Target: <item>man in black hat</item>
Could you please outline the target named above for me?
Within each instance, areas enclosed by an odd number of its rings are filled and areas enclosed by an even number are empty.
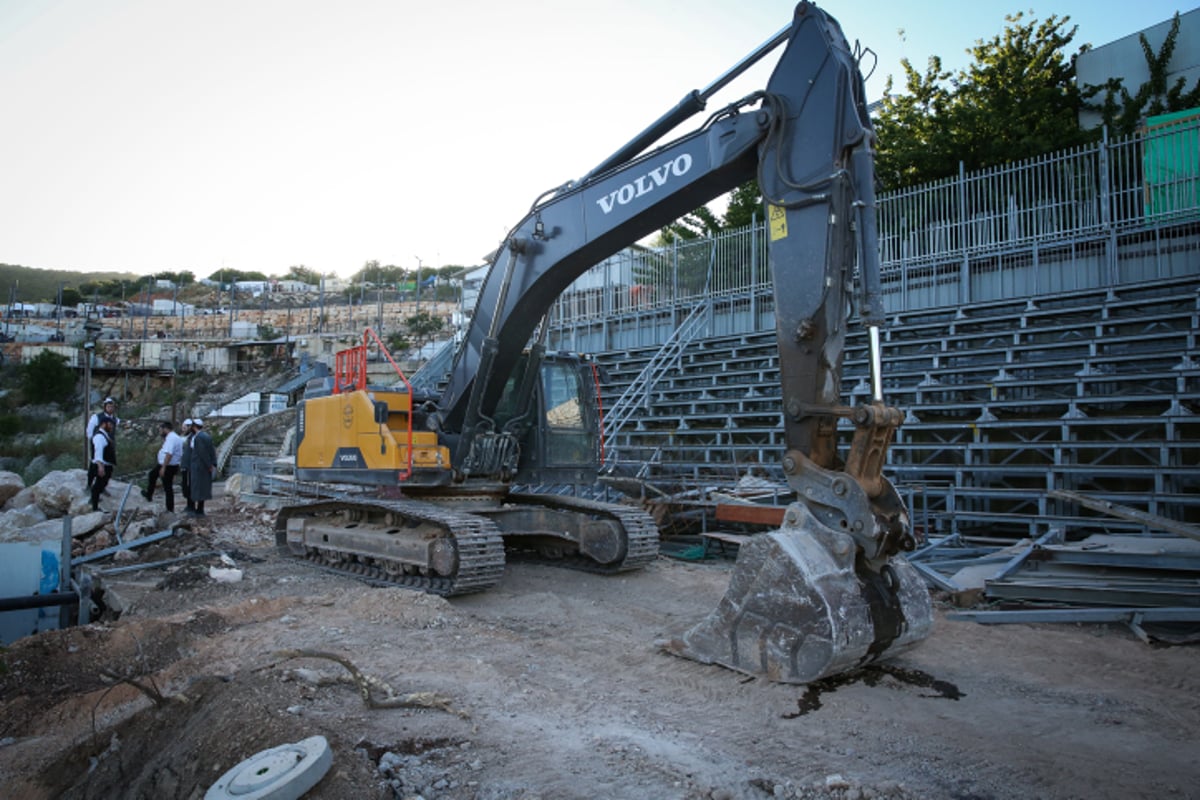
[[[192,422],[197,434],[192,439],[190,457],[188,461],[189,498],[193,505],[192,516],[205,516],[204,504],[212,495],[212,486],[216,471],[216,460],[217,456],[214,444],[210,436],[204,429],[204,421],[200,418],[193,418]]]
[[[99,499],[109,482],[116,464],[116,447],[113,433],[116,423],[115,419],[107,414],[102,414],[99,418],[97,430],[92,439],[93,462],[96,472],[96,477],[90,488],[91,492],[91,504],[93,511],[99,511]]]

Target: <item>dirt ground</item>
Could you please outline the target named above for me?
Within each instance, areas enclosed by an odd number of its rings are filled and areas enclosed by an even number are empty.
[[[214,557],[114,576],[108,582],[129,606],[119,620],[30,636],[0,652],[0,795],[9,798],[200,798],[228,768],[263,750],[321,734],[333,747],[333,768],[306,798],[423,798],[427,800],[571,800],[578,798],[1187,798],[1200,797],[1200,661],[1197,647],[1148,647],[1122,627],[992,626],[941,619],[927,643],[889,665],[810,687],[780,685],[665,655],[653,644],[702,618],[722,596],[731,563],[660,560],[641,572],[609,578],[533,565],[510,564],[501,583],[489,593],[450,600],[364,585],[287,559],[274,552],[268,511],[222,507],[190,532],[138,555],[146,562],[188,551],[224,550],[244,573],[239,582],[219,582],[208,576]],[[279,654],[300,647],[334,654],[399,692],[435,692],[449,703],[441,708],[368,708],[338,662]]]

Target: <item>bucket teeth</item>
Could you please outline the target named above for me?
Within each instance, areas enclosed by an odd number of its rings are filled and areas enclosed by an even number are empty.
[[[929,594],[919,574],[902,558],[894,558],[881,574],[858,575],[855,568],[855,547],[852,539],[823,525],[801,504],[790,506],[783,529],[756,536],[741,546],[727,591],[715,611],[680,637],[662,644],[668,652],[708,664],[716,664],[781,682],[803,684],[899,654],[924,640],[932,629],[932,610]]]

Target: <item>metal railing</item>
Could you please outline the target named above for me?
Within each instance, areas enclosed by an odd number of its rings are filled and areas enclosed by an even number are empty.
[[[604,436],[606,440],[613,438],[637,412],[653,388],[664,375],[676,368],[681,353],[705,326],[704,305],[697,305],[656,354],[646,365],[614,403],[604,420]]]
[[[1098,142],[971,173],[961,169],[956,177],[880,195],[877,202],[885,305],[892,312],[1143,281],[1197,272],[1200,259],[1200,119],[1200,114],[1143,130],[1129,137],[1111,141],[1105,133]],[[766,236],[762,222],[660,249],[628,248],[583,276],[561,296],[550,315],[552,328],[586,324],[626,315],[651,314],[702,300],[743,297],[768,303],[771,287],[765,264]],[[1150,255],[1116,269],[1120,250],[1144,246],[1148,237]],[[1191,225],[1193,234],[1183,241],[1162,231]],[[1183,257],[1171,258],[1171,249],[1186,248]],[[747,319],[758,320],[753,305]]]

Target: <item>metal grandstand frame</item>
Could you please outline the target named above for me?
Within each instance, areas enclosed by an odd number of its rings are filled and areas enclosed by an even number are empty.
[[[959,527],[976,520],[992,529],[1009,521],[1019,530],[1068,512],[1044,495],[1054,489],[1091,491],[1193,522],[1200,508],[1200,353],[1200,114],[1118,140],[1103,136],[1093,144],[909,189],[880,195],[878,206],[885,301],[890,323],[885,358],[888,398],[910,414],[891,455],[893,476]],[[780,440],[772,291],[765,269],[765,231],[757,224],[710,239],[621,254],[623,261],[566,292],[551,312],[550,346],[595,353],[608,374],[605,392],[638,410],[614,409],[630,419],[610,447],[643,473],[685,475],[704,483],[777,460]],[[677,358],[681,368],[640,392],[624,392],[698,305],[705,310],[705,328]],[[843,390],[849,400],[865,384],[865,342],[849,339]]]

